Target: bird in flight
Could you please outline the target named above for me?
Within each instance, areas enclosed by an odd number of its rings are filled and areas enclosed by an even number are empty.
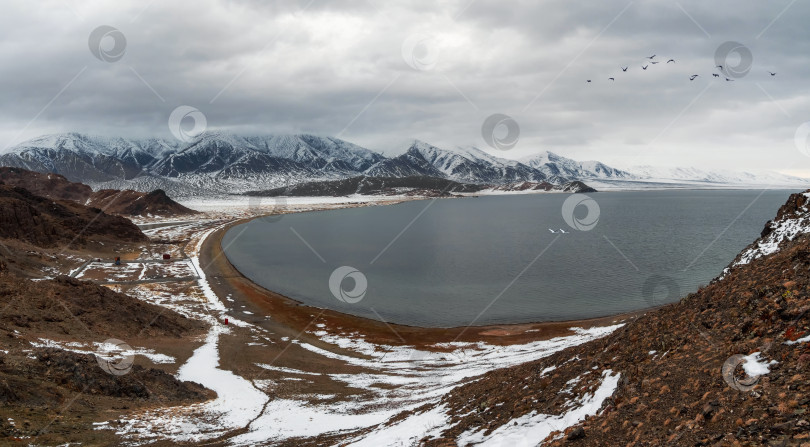
[[[670,59],[666,62],[668,63],[673,62],[671,63],[675,63],[675,60],[674,59]]]
[[[589,83],[593,82],[589,79],[586,81]]]
[[[700,75],[697,74],[695,74],[689,77],[690,81],[692,81]]]
[[[654,55],[648,57],[646,58],[651,60],[656,57],[656,54],[652,54]]]
[[[548,230],[552,233],[556,233],[554,230],[550,229]]]
[[[643,71],[644,70],[647,70],[648,66],[646,65],[642,66]]]
[[[562,229],[559,229],[559,232],[565,234],[567,234],[567,232]]]
[[[725,78],[726,81],[733,82],[734,80],[729,78]]]
[[[716,68],[720,68],[718,69],[723,70],[723,65],[717,65]]]
[[[614,81],[616,80],[612,77],[611,77],[607,79],[610,79],[608,80]]]
[[[776,75],[778,73],[772,72],[768,71],[770,72],[768,72],[772,77]]]
[[[660,62],[655,61],[651,61],[651,64],[657,64]]]
[[[719,74],[713,73],[713,75],[712,73],[713,77],[715,77],[719,78],[720,76]]]
[[[621,67],[622,71],[625,72],[627,71],[628,67]]]

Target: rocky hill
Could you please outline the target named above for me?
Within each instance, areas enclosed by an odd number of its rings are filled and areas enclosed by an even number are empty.
[[[76,182],[72,182],[63,176],[58,174],[36,172],[20,168],[8,167],[0,167],[0,180],[8,185],[24,188],[36,195],[58,200],[70,200],[85,205],[99,208],[110,214],[117,214],[131,216],[170,216],[194,214],[195,211],[181,205],[168,197],[164,191],[159,189],[148,193],[131,190],[117,190],[105,189],[94,192],[90,186]]]
[[[0,238],[7,238],[21,240],[40,247],[69,246],[75,247],[85,245],[90,238],[94,241],[141,242],[149,240],[131,221],[119,216],[108,215],[99,209],[89,207],[67,200],[54,200],[36,195],[23,188],[0,184]]]
[[[160,369],[143,365],[143,360],[133,363],[120,358],[104,359],[93,353],[101,350],[100,342],[110,343],[119,338],[177,343],[183,337],[196,336],[204,331],[205,325],[164,308],[142,302],[137,299],[91,283],[65,277],[34,282],[6,272],[0,272],[0,302],[4,324],[0,328],[0,414],[0,435],[3,445],[17,445],[34,434],[38,445],[54,445],[61,439],[93,439],[92,445],[112,445],[118,442],[105,434],[94,434],[92,418],[96,412],[108,412],[123,408],[136,408],[199,402],[209,399],[215,394],[196,383],[177,380],[173,375]],[[108,368],[123,368],[118,375],[104,369],[104,361],[110,362]]]
[[[103,209],[108,213],[132,216],[175,216],[195,214],[198,212],[181,205],[170,198],[160,189],[147,193],[130,190],[117,190],[105,189],[94,192],[87,201],[88,205]]]
[[[70,181],[62,175],[51,173],[43,173],[20,168],[8,167],[0,167],[0,181],[10,186],[14,186],[23,188],[39,196],[60,200],[71,200],[83,204],[85,204],[94,191],[90,186],[80,183]]]

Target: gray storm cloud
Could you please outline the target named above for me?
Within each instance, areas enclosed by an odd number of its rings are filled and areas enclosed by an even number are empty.
[[[44,133],[68,131],[127,136],[170,136],[166,120],[179,105],[197,108],[206,116],[208,128],[247,133],[312,133],[336,136],[387,153],[404,140],[416,138],[440,145],[474,145],[488,149],[480,129],[488,116],[502,112],[520,124],[520,139],[510,152],[491,151],[499,156],[520,157],[547,149],[577,159],[596,159],[619,166],[638,164],[691,165],[742,169],[763,168],[810,173],[810,160],[794,145],[795,130],[810,118],[809,5],[787,0],[749,3],[684,1],[514,2],[479,0],[451,2],[307,1],[284,2],[226,1],[136,2],[6,1],[0,22],[4,35],[0,58],[3,99],[0,103],[0,143],[4,148]],[[716,49],[729,40],[742,43],[753,55],[749,73],[732,81],[713,77]],[[104,60],[92,51],[91,33],[101,26],[113,27],[127,40],[123,57]],[[114,36],[100,39],[99,52],[116,52]],[[739,64],[739,55],[731,54],[727,64]]]

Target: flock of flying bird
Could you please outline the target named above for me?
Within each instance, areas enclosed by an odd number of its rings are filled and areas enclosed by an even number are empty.
[[[650,60],[646,65],[642,65],[641,68],[646,71],[649,67],[650,64],[654,65],[662,62],[660,61],[654,61],[657,55],[654,54],[645,58]],[[694,81],[700,75],[694,74],[689,77],[689,81]],[[621,68],[622,72],[627,72],[629,66],[623,66],[619,68]],[[721,74],[716,73],[712,73],[712,76],[716,78],[720,78]],[[672,63],[676,63],[675,59],[668,59],[666,64]],[[714,68],[719,68],[722,74],[723,70],[723,65],[718,65]],[[723,76],[727,82],[733,82],[734,80],[727,77]],[[768,71],[771,77],[776,76],[777,73]],[[609,77],[608,80],[611,81],[615,81],[615,77]],[[586,82],[591,84],[592,80],[591,79],[587,79]]]

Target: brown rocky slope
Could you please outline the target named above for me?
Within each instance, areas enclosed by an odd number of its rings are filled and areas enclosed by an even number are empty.
[[[60,245],[82,246],[90,239],[126,242],[142,242],[149,239],[130,221],[122,217],[109,215],[96,208],[91,208],[66,200],[53,200],[33,194],[26,189],[0,184],[0,238],[7,238],[21,240],[40,247],[52,247]]]
[[[20,187],[28,190],[34,194],[56,200],[70,200],[85,205],[99,208],[110,214],[117,214],[133,216],[161,216],[165,217],[194,214],[197,212],[181,205],[168,197],[164,191],[159,189],[148,193],[131,190],[115,190],[107,189],[94,192],[90,186],[81,183],[73,182],[58,174],[36,172],[14,167],[0,167],[0,181],[8,185]]]
[[[102,418],[116,417],[131,408],[186,404],[210,399],[215,395],[197,383],[179,381],[168,371],[151,366],[143,357],[137,356],[114,373],[104,369],[103,361],[86,351],[94,351],[93,344],[120,338],[140,347],[153,345],[190,344],[190,339],[205,333],[205,325],[165,309],[92,283],[61,277],[51,280],[33,281],[0,271],[0,317],[4,323],[0,330],[0,445],[63,445],[67,441],[91,445],[118,445],[119,441],[112,432],[94,430],[93,421]],[[50,340],[59,341],[65,349],[51,346]],[[119,360],[110,360],[113,369],[122,366]]]
[[[781,250],[729,268],[723,277],[674,303],[633,319],[607,337],[565,350],[538,361],[491,372],[481,379],[457,388],[435,405],[444,405],[451,421],[438,437],[422,439],[421,444],[437,446],[459,445],[464,433],[477,433],[484,438],[499,430],[522,426],[527,416],[547,414],[552,433],[533,437],[528,430],[515,429],[508,445],[656,446],[751,445],[810,445],[810,344],[807,337],[810,332],[810,243],[809,213],[806,194],[794,194],[759,241],[747,249],[757,249],[759,242],[777,244]],[[606,374],[620,374],[617,388],[596,413],[572,425],[554,418],[575,408],[578,400],[594,392],[605,381]],[[735,354],[746,356],[758,352],[762,363],[769,363],[770,373],[749,376]],[[785,236],[778,240],[764,239],[778,233]]]
[[[160,189],[147,193],[130,190],[114,190],[106,189],[93,192],[88,201],[88,205],[103,209],[109,213],[133,216],[161,216],[165,217],[195,214],[198,212],[181,205],[170,198]]]

